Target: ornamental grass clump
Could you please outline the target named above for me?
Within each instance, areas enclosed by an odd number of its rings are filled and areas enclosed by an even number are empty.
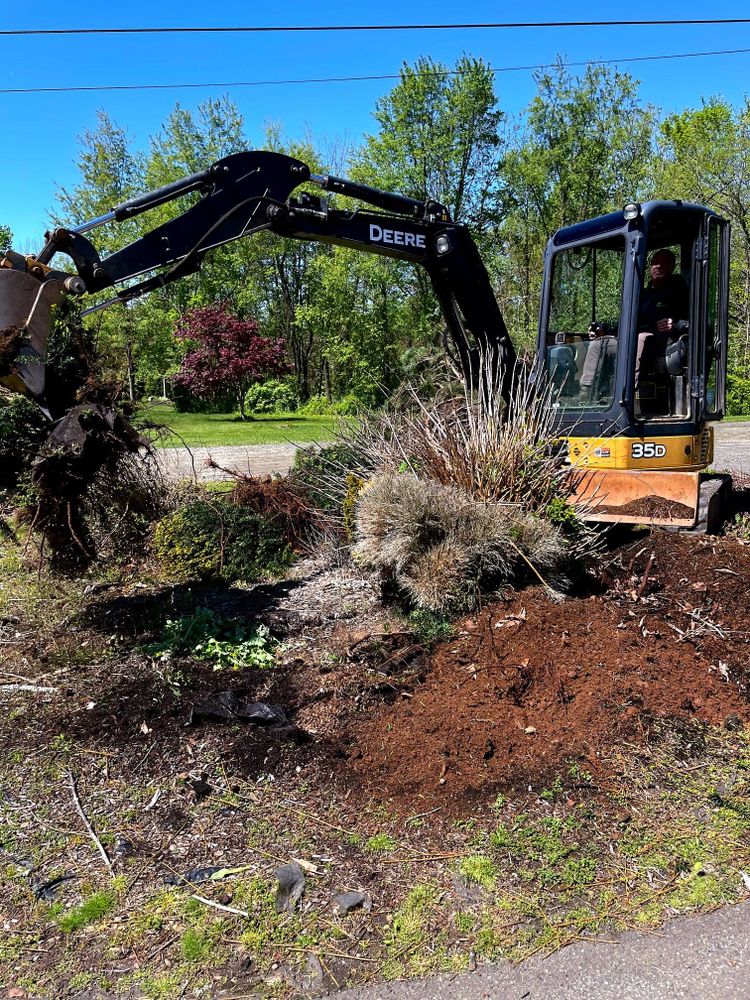
[[[514,584],[540,580],[554,594],[580,572],[598,546],[598,536],[582,521],[582,510],[568,502],[572,487],[556,437],[557,414],[549,388],[520,365],[514,370],[508,403],[501,398],[502,371],[484,364],[477,379],[456,394],[454,381],[430,403],[422,400],[415,385],[402,388],[399,405],[378,413],[361,414],[342,428],[338,440],[348,459],[345,470],[330,465],[316,488],[329,499],[329,511],[344,503],[352,477],[363,483],[355,503],[353,554],[360,564],[378,571],[401,589],[416,606],[442,613],[476,605],[481,595]]]
[[[530,578],[547,583],[548,577],[559,585],[570,553],[561,529],[537,515],[527,513],[512,505],[498,505],[475,500],[453,487],[417,479],[409,473],[376,475],[367,483],[359,499],[355,559],[363,565],[380,571],[410,597],[415,606],[438,612],[454,612],[477,604],[481,595]]]

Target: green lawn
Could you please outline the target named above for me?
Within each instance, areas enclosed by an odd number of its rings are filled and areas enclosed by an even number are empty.
[[[138,425],[144,422],[168,426],[174,433],[158,441],[161,447],[180,447],[183,443],[191,447],[212,447],[224,445],[260,445],[292,442],[297,443],[322,442],[331,439],[336,418],[329,416],[299,416],[295,414],[261,416],[243,422],[236,413],[224,414],[198,414],[177,412],[171,404],[155,403],[139,406],[135,421]]]

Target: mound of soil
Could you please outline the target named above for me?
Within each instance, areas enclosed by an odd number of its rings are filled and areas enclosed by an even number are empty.
[[[605,782],[604,753],[616,739],[642,741],[658,730],[663,719],[739,726],[750,719],[748,692],[750,684],[750,551],[731,539],[709,540],[658,532],[620,551],[603,594],[555,603],[538,587],[491,606],[463,624],[458,637],[435,651],[424,684],[373,718],[349,729],[349,765],[358,784],[399,810],[442,804],[448,812],[465,812],[468,800],[489,802],[493,793],[532,786],[536,791],[559,775],[569,775],[572,762]],[[700,725],[685,728],[700,741]]]
[[[601,506],[596,509],[602,513],[609,513],[665,519],[690,519],[694,517],[695,513],[694,509],[677,501],[673,501],[657,496],[646,496],[619,506]]]

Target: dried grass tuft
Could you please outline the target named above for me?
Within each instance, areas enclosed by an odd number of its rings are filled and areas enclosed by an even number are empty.
[[[361,413],[340,429],[336,453],[346,455],[346,476],[357,476],[366,483],[356,504],[354,556],[363,564],[394,578],[418,605],[435,610],[456,609],[476,601],[481,593],[531,578],[561,586],[598,548],[598,536],[580,520],[580,512],[564,502],[570,488],[562,454],[555,441],[557,413],[550,388],[532,378],[529,370],[519,365],[512,374],[510,403],[504,404],[500,392],[503,374],[490,366],[482,366],[478,381],[456,395],[455,383],[449,383],[435,401],[423,402],[417,386],[408,386],[401,391],[399,405],[374,413]],[[334,463],[321,468],[320,493],[341,503],[345,492],[345,477]]]

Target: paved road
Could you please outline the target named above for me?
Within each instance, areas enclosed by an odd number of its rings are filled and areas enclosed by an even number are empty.
[[[715,456],[713,466],[719,470],[731,470],[750,474],[750,422],[723,422],[715,425]],[[750,988],[747,996],[750,997]]]
[[[226,446],[210,448],[196,448],[189,451],[184,447],[158,450],[159,460],[168,477],[176,480],[197,478],[200,482],[227,479],[226,469],[258,476],[288,472],[292,466],[297,449],[294,444],[276,444],[278,445]],[[222,468],[210,467],[207,463],[211,460]]]
[[[515,967],[508,962],[479,966],[475,972],[408,983],[396,983],[337,992],[335,1000],[708,1000],[748,1000],[750,996],[750,901],[703,916],[678,918],[655,933],[628,932],[608,943],[578,942],[546,958],[533,957]]]
[[[284,443],[275,445],[231,446],[193,449],[192,454],[184,448],[159,449],[160,460],[170,478],[181,479],[195,477],[202,481],[225,479],[227,474],[220,469],[208,467],[206,463],[210,458],[221,467],[255,475],[266,475],[276,473],[286,473],[292,466],[298,446]],[[716,424],[716,442],[714,468],[723,470],[730,469],[750,473],[750,423],[727,423]]]

